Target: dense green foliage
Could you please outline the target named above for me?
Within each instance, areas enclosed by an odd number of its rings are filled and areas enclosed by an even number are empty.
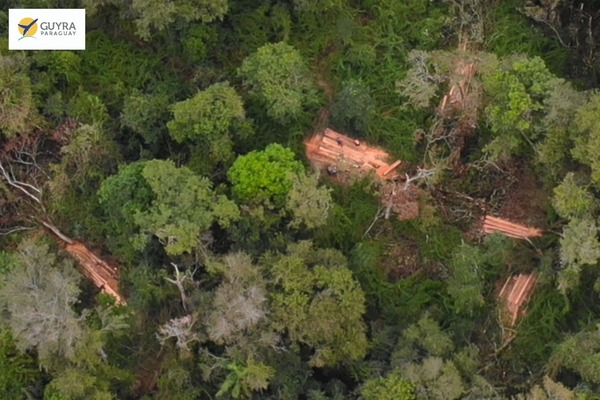
[[[228,177],[232,185],[232,191],[237,200],[245,203],[262,204],[278,207],[283,205],[287,193],[291,190],[293,183],[293,175],[304,172],[304,166],[296,160],[293,152],[277,144],[272,144],[262,151],[254,151],[245,155],[238,157],[228,172]]]
[[[600,397],[600,202],[600,181],[599,6],[593,1],[441,0],[271,0],[68,0],[0,0],[0,256],[0,399],[308,399],[405,400],[428,399],[596,399]],[[8,8],[87,8],[86,51],[7,51]],[[339,170],[311,167],[302,142],[327,127],[382,148],[402,162],[392,183],[346,175],[365,166],[341,161]],[[82,276],[57,230],[84,244],[119,269],[110,273],[126,301],[120,305]],[[508,278],[535,272],[537,279],[532,298],[512,324],[499,294]],[[542,236],[524,240],[481,233],[481,217],[490,214],[543,230]],[[396,211],[418,206],[417,218],[397,220]]]

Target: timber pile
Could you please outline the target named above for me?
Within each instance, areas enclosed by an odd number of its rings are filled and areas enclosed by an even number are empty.
[[[114,297],[118,304],[125,304],[123,296],[119,293],[118,286],[118,269],[98,257],[90,250],[85,245],[70,238],[61,232],[56,226],[49,222],[41,220],[40,222],[62,242],[67,252],[78,261],[77,265],[84,276],[91,280],[99,288],[104,292]]]
[[[483,222],[483,232],[486,234],[497,232],[501,233],[509,237],[521,239],[526,239],[532,237],[538,237],[542,235],[542,231],[540,229],[528,227],[507,221],[500,218],[490,216],[486,216]]]
[[[525,308],[533,292],[534,287],[537,281],[537,276],[534,272],[529,274],[521,274],[509,277],[505,282],[501,290],[498,295],[498,298],[502,304],[507,317],[502,319],[511,329],[521,317],[525,315]]]
[[[331,173],[350,173],[354,170],[355,171],[363,172],[374,171],[377,177],[383,180],[391,180],[396,177],[395,170],[402,164],[399,160],[393,163],[389,163],[389,154],[383,150],[375,147],[369,146],[367,144],[339,133],[327,128],[322,134],[318,134],[314,136],[309,140],[305,142],[308,159],[316,166],[320,169],[324,169]]]
[[[525,308],[533,292],[537,277],[536,273],[521,274],[507,278],[502,287],[497,297],[501,304],[501,321],[503,325],[512,328],[516,325],[517,321],[525,315]],[[483,232],[486,234],[497,232],[509,237],[521,239],[527,239],[531,237],[538,237],[542,235],[542,230],[517,224],[496,217],[486,216],[483,222]]]
[[[88,278],[98,287],[104,292],[114,297],[119,305],[125,303],[123,296],[119,293],[118,284],[118,271],[116,267],[110,265],[106,262],[98,257],[83,244],[72,240],[72,243],[66,243],[65,249],[71,256],[77,260],[81,272]]]

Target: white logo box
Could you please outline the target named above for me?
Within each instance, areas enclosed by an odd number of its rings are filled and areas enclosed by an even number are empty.
[[[8,44],[9,50],[85,50],[86,41],[85,36],[85,9],[9,9]]]

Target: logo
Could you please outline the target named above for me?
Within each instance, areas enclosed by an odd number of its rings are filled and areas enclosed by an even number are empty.
[[[10,29],[8,29],[8,50],[85,50],[86,40],[86,26],[85,9],[8,9],[8,21]]]
[[[18,31],[22,36],[18,39],[19,41],[25,38],[31,38],[35,39],[34,35],[35,35],[38,29],[38,25],[37,23],[38,19],[33,19],[29,17],[25,17],[20,20],[18,24]]]

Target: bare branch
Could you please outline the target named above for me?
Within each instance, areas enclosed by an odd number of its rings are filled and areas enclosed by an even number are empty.
[[[9,185],[17,189],[24,194],[39,204],[42,204],[41,199],[26,189],[28,187],[34,190],[41,195],[41,190],[38,188],[36,188],[29,184],[15,180],[13,176],[12,178],[5,169],[0,161],[0,170]]]
[[[184,284],[185,280],[193,283],[193,275],[195,272],[186,271],[182,274],[179,270],[178,266],[172,262],[171,264],[175,269],[175,279],[165,278],[167,281],[176,285],[180,293],[183,308],[186,313],[188,312],[188,306],[189,300],[185,292]]]
[[[422,179],[426,179],[431,177],[437,172],[437,168],[426,169],[418,168],[417,170],[417,174],[411,177],[408,176],[408,174],[405,174],[406,178],[405,184],[403,189],[404,191],[408,190],[409,186],[411,183]]]
[[[198,335],[193,331],[193,327],[195,320],[191,314],[183,317],[172,319],[168,322],[160,327],[157,336],[161,343],[164,343],[168,339],[173,337],[177,339],[177,347],[187,350],[190,343],[198,340]]]
[[[382,207],[379,207],[372,222],[363,235],[363,238],[367,236],[367,235],[373,227],[378,220],[384,215],[384,211]]]
[[[30,227],[18,226],[20,227],[15,227],[5,231],[0,231],[0,236],[7,236],[17,232],[24,231],[32,230],[36,228],[34,227]]]
[[[42,220],[39,220],[42,224],[59,238],[66,243],[71,244],[73,244],[73,240],[68,237],[61,232],[57,227],[50,223]]]

